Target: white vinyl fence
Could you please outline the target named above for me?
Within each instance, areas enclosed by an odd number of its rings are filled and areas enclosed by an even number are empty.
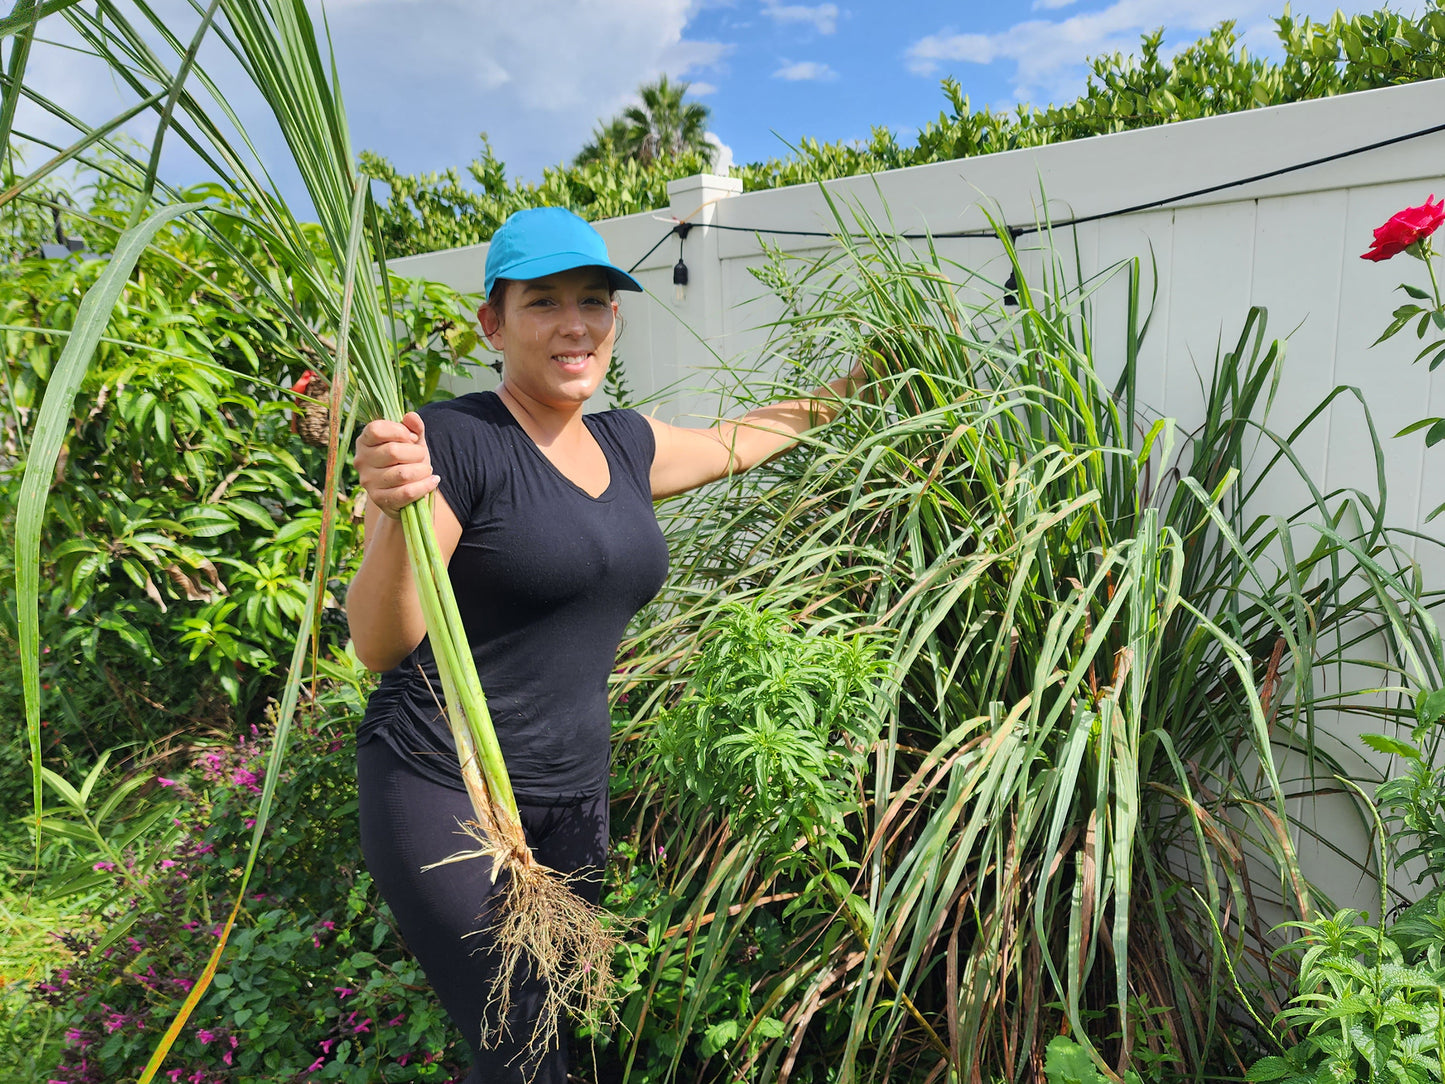
[[[1435,81],[830,182],[827,194],[906,234],[986,230],[985,207],[1012,227],[1032,227],[1046,215],[1053,221],[1092,219],[1053,235],[1067,268],[1077,256],[1085,277],[1127,258],[1140,257],[1155,303],[1141,362],[1140,399],[1188,429],[1202,418],[1203,386],[1218,348],[1234,343],[1250,305],[1267,307],[1270,336],[1287,339],[1285,374],[1271,418],[1274,429],[1288,431],[1339,384],[1361,388],[1385,446],[1391,522],[1437,534],[1445,520],[1424,527],[1424,515],[1445,501],[1445,446],[1426,452],[1422,435],[1394,438],[1402,427],[1428,414],[1445,414],[1445,381],[1410,363],[1420,345],[1409,332],[1371,349],[1402,297],[1396,285],[1425,279],[1423,265],[1405,255],[1383,265],[1360,260],[1375,227],[1399,209],[1445,193],[1445,131],[1426,132],[1445,118],[1445,81]],[[789,252],[824,251],[831,231],[836,222],[818,185],[742,194],[740,181],[703,175],[671,184],[669,211],[598,222],[615,263],[635,271],[649,293],[622,296],[625,329],[617,350],[635,392],[682,388],[653,410],[672,421],[717,415],[718,397],[701,393],[718,358],[750,366],[780,308],[749,270],[764,264],[763,241]],[[1338,405],[1293,447],[1322,491],[1374,486],[1375,468],[1361,411],[1353,400]],[[480,292],[485,245],[398,260],[393,269]],[[1118,277],[1094,298],[1096,357],[1105,368],[1123,341],[1125,283]],[[1347,864],[1324,851],[1305,855],[1307,870],[1340,902],[1378,908]],[[939,239],[940,254],[997,281],[1008,273],[1001,245],[992,237]],[[1358,821],[1340,806],[1309,808],[1346,852],[1362,857],[1369,849]],[[1305,493],[1277,488],[1259,496],[1257,512],[1287,513],[1303,505]],[[1414,549],[1432,583],[1445,584],[1445,562],[1432,546]],[[677,301],[671,274],[681,252],[690,273],[685,295]],[[1353,734],[1336,734],[1336,746],[1352,755],[1360,747]],[[496,377],[482,368],[476,381],[454,390],[491,386]],[[667,233],[680,220],[694,227],[683,240]]]

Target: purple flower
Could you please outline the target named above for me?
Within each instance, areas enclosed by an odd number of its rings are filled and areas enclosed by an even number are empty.
[[[337,987],[333,989],[339,996],[342,1000],[356,992],[354,988],[344,987]]]
[[[96,871],[110,872],[116,869],[115,863],[107,861],[99,861],[93,864],[93,869]]]
[[[317,1058],[305,1071],[309,1073],[314,1072],[323,1066],[325,1062],[325,1057],[323,1056]]]
[[[214,1033],[206,1029],[202,1029],[198,1031],[197,1036],[202,1045],[207,1045],[216,1038]]]
[[[157,783],[164,787],[171,787],[177,785],[177,781],[163,777],[157,777]]]

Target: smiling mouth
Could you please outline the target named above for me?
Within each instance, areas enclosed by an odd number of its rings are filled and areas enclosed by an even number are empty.
[[[593,355],[589,352],[583,352],[579,353],[574,353],[556,354],[552,356],[553,360],[565,366],[581,364],[590,360]]]

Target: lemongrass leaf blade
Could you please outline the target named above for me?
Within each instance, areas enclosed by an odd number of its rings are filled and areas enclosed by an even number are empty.
[[[150,157],[143,178],[142,185],[127,225],[134,226],[140,219],[154,192],[165,135],[169,127],[177,105],[202,43],[210,28],[221,0],[212,0],[203,15],[169,90],[158,121],[152,144]]]
[[[39,822],[42,814],[39,677],[39,543],[46,502],[76,394],[85,375],[98,342],[140,256],[155,234],[166,224],[203,206],[198,202],[165,207],[120,236],[107,266],[80,303],[71,334],[52,370],[36,420],[21,483],[16,512],[16,582],[21,668],[27,732],[32,764],[34,812],[37,818],[36,848],[40,846]]]

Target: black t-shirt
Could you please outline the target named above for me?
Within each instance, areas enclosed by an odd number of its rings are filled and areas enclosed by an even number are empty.
[[[668,568],[668,551],[653,510],[649,479],[655,444],[649,424],[634,411],[611,411],[583,417],[606,457],[610,473],[609,487],[595,499],[563,476],[528,436],[495,393],[485,391],[430,405],[422,410],[432,467],[441,480],[439,489],[463,527],[448,571],[517,799],[544,804],[593,795],[606,785],[610,742],[607,684],[626,625],[660,588]],[[437,706],[442,697],[430,643],[425,639],[402,664],[382,677],[358,732],[358,743],[381,739],[434,780],[462,788],[453,741]]]

